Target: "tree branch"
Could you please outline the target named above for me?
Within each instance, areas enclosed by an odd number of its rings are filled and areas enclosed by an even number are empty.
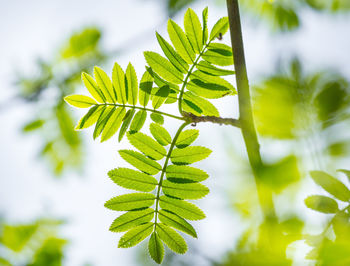
[[[209,122],[222,125],[229,125],[240,128],[240,121],[236,119],[232,118],[226,118],[211,116],[197,116],[191,113],[183,112],[182,114],[187,121],[192,123]]]

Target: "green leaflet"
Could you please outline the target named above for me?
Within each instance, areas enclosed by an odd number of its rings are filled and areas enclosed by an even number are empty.
[[[159,164],[155,161],[138,152],[129,150],[119,150],[119,153],[122,158],[130,164],[138,169],[143,172],[153,175],[157,174],[162,168],[160,164]]]
[[[155,84],[160,88],[160,87],[167,86],[172,89],[176,91],[179,91],[178,85],[176,85],[170,82],[165,80],[162,78],[155,72],[153,70],[151,67],[146,66],[146,69],[150,75],[151,75],[153,79]],[[151,91],[151,95],[153,95],[156,93]]]
[[[181,27],[176,24],[173,20],[169,19],[167,28],[169,36],[173,45],[174,45],[175,49],[179,54],[188,64],[192,64],[194,62],[195,58],[195,54],[185,34],[181,28]]]
[[[197,146],[191,146],[181,149],[177,148],[172,151],[171,157],[171,161],[175,164],[189,164],[202,160],[206,158],[211,154],[211,150],[205,147]]]
[[[113,84],[117,98],[117,102],[121,104],[126,104],[127,102],[127,93],[125,83],[125,75],[123,70],[120,65],[116,62],[115,63],[112,72],[112,78]]]
[[[104,105],[102,106],[94,105],[96,106],[91,107],[87,113],[81,118],[75,128],[75,130],[79,130],[90,127],[91,126],[96,123],[100,115],[103,111],[105,107]]]
[[[181,132],[175,144],[177,148],[184,148],[188,146],[194,142],[197,138],[199,135],[199,130],[194,129],[190,129],[188,130],[184,130],[186,131]]]
[[[149,72],[147,71],[145,71],[141,79],[140,83],[139,98],[139,104],[145,107],[148,103],[152,89],[153,83],[153,78]]]
[[[214,116],[219,117],[219,113],[216,107],[208,101],[201,97],[195,94],[190,91],[186,91],[184,94],[184,104],[185,102],[184,110],[187,111],[192,112],[197,115],[201,115],[201,114],[210,116]]]
[[[233,65],[233,63],[232,48],[224,44],[220,43],[211,43],[208,47],[208,49],[202,56],[203,59],[212,64],[222,66],[228,66]]]
[[[150,118],[156,123],[162,125],[164,122],[164,117],[161,115],[157,113],[151,113]]]
[[[132,105],[136,105],[137,104],[138,94],[138,82],[136,73],[134,68],[131,63],[129,63],[126,70],[127,89],[127,93],[128,103]]]
[[[119,196],[117,196],[107,201],[104,205],[106,208],[117,211],[128,211],[136,209],[144,208],[152,206],[154,203],[155,197],[156,196],[150,193],[129,193],[131,194],[126,194]]]
[[[348,188],[341,182],[335,178],[324,172],[320,171],[311,171],[310,174],[314,181],[329,193],[338,199],[342,201],[346,202],[350,201],[350,192]]]
[[[149,241],[148,246],[149,253],[151,257],[156,263],[161,264],[162,261],[164,257],[164,247],[157,233],[155,232],[153,232],[151,236]]]
[[[115,97],[112,83],[110,79],[106,73],[100,68],[96,66],[94,68],[94,75],[98,86],[101,90],[107,102],[111,103],[115,103],[116,102],[116,98]]]
[[[120,126],[126,113],[125,108],[121,107],[120,107],[116,109],[116,110],[110,117],[104,127],[102,133],[101,138],[101,142],[103,142],[107,140],[113,136],[116,133]]]
[[[339,211],[337,202],[333,199],[325,196],[317,195],[312,195],[314,196],[310,196],[305,199],[305,203],[307,207],[316,211],[326,213],[335,213]]]
[[[212,65],[206,61],[201,61],[197,64],[196,68],[204,73],[215,76],[223,76],[235,74],[235,71],[218,68]]]
[[[180,234],[179,235],[176,231],[162,223],[158,223],[156,227],[156,231],[158,234],[160,239],[173,251],[180,254],[184,254],[187,250],[187,245],[185,241]]]
[[[157,141],[160,144],[164,146],[166,146],[170,144],[172,140],[170,135],[166,129],[160,125],[156,124],[157,123],[153,123],[151,124],[150,125],[150,131],[152,135]]]
[[[87,96],[81,95],[68,95],[70,96],[66,96],[64,99],[67,103],[75,107],[82,108],[86,108],[91,107],[91,106],[96,104],[95,100]]]
[[[101,90],[98,86],[93,78],[88,74],[84,72],[82,74],[82,79],[85,86],[88,90],[94,99],[100,103],[104,103],[105,102],[105,98]]]
[[[150,137],[142,133],[138,132],[134,134],[128,134],[128,138],[130,143],[137,149],[139,150],[147,156],[148,156],[155,159],[155,160],[159,160],[161,159],[166,155],[166,151],[163,146],[162,146],[157,142]]]
[[[110,231],[115,232],[123,232],[142,224],[150,222],[153,219],[154,215],[154,210],[150,208],[147,208],[147,209],[139,211],[130,211],[120,216],[114,220],[109,229]]]
[[[138,244],[139,243],[152,233],[153,229],[153,223],[149,222],[149,223],[144,224],[136,227],[130,230],[121,237],[119,241],[118,246],[120,248],[127,248],[132,247]]]
[[[168,96],[170,90],[168,85],[166,85],[159,88],[154,88],[154,94],[152,97],[152,105],[154,109],[158,109],[164,102]],[[153,90],[152,93],[153,95]]]
[[[205,180],[209,177],[207,173],[200,169],[188,166],[178,165],[168,165],[166,169],[166,175],[167,179],[185,179],[190,180],[196,182],[200,182]]]
[[[160,196],[160,199],[159,204],[162,209],[165,209],[170,211],[186,219],[191,220],[197,220],[204,219],[205,215],[197,206],[193,204],[183,200],[175,199],[162,195],[164,196]]]
[[[149,52],[144,52],[144,55],[147,62],[149,66],[163,78],[168,81],[172,82],[175,84],[181,84],[183,81],[183,73],[182,73],[176,68],[166,59],[160,55],[154,52],[151,52],[147,51]]]
[[[207,44],[206,43],[208,39],[208,29],[207,25],[208,15],[208,7],[207,7],[205,8],[204,8],[202,12],[203,28],[203,32],[202,35],[203,33],[202,41],[203,39],[203,44]]]
[[[101,113],[97,121],[93,134],[93,138],[96,139],[102,132],[106,124],[111,116],[115,111],[116,110],[114,107],[110,106],[106,106]]]
[[[40,128],[45,124],[45,120],[40,119],[37,119],[33,120],[27,123],[22,127],[22,131],[24,132],[28,132],[36,130]]]
[[[108,172],[108,176],[112,179],[111,180],[120,186],[126,188],[144,192],[150,192],[155,189],[155,187],[158,183],[158,182],[153,176],[134,170],[126,168],[118,168],[112,170]]]
[[[219,19],[213,27],[210,34],[210,41],[211,41],[219,36],[220,34],[223,35],[226,33],[229,27],[229,24],[228,17],[224,17],[220,19]]]
[[[189,68],[189,66],[186,62],[163,37],[156,32],[156,35],[158,42],[162,49],[165,55],[174,66],[175,67],[181,72],[185,74],[186,74]]]
[[[350,171],[348,170],[342,169],[340,169],[336,171],[338,171],[344,173],[347,177],[350,183]]]
[[[209,193],[209,189],[206,186],[199,183],[178,183],[172,182],[168,180],[164,180],[162,186],[162,187],[164,194],[174,197],[182,199],[199,199],[204,197]]]
[[[195,230],[192,225],[188,223],[188,222],[179,216],[168,211],[164,210],[160,210],[158,213],[159,220],[165,224],[179,230],[188,234],[195,238],[197,238],[197,234]]]
[[[144,110],[139,110],[136,114],[130,126],[130,131],[131,133],[135,133],[139,131],[143,126],[146,120],[147,116],[147,112]]]
[[[185,14],[184,19],[184,25],[185,31],[189,40],[194,51],[198,54],[201,52],[203,46],[203,42],[202,37],[203,39],[203,34],[201,24],[198,17],[194,11],[190,8],[188,8]]]
[[[135,109],[129,109],[126,114],[124,118],[124,120],[119,132],[119,134],[118,141],[120,142],[124,136],[129,126],[136,111]]]

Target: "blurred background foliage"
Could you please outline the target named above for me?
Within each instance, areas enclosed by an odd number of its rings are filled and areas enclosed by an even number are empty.
[[[235,152],[237,144],[230,137],[226,136],[227,155],[240,166],[230,170],[230,176],[235,176],[234,186],[226,191],[230,202],[231,211],[240,217],[243,230],[239,229],[242,233],[237,242],[232,244],[232,250],[228,250],[221,261],[216,261],[201,253],[194,242],[189,242],[189,253],[184,256],[177,256],[168,251],[163,265],[293,265],[293,245],[298,242],[304,242],[302,248],[310,250],[307,256],[311,263],[319,265],[350,265],[350,220],[349,207],[334,213],[325,229],[318,235],[304,234],[308,222],[305,217],[299,214],[292,203],[298,198],[300,189],[305,182],[309,168],[333,172],[338,161],[349,156],[350,149],[349,120],[350,87],[348,78],[334,70],[325,69],[317,72],[306,71],[303,65],[303,58],[294,58],[287,62],[283,61],[277,64],[275,72],[264,77],[252,87],[254,113],[257,129],[263,143],[275,142],[288,151],[271,157],[274,159],[267,160],[260,174],[266,190],[274,192],[276,201],[281,201],[286,209],[277,213],[278,219],[263,218],[260,212],[260,205],[256,196],[256,189],[252,179],[246,177],[252,175],[248,161]],[[94,27],[86,27],[76,32],[69,37],[51,59],[39,60],[34,64],[38,75],[27,77],[19,73],[16,85],[19,91],[15,98],[25,102],[37,114],[22,127],[23,133],[36,135],[43,142],[38,149],[39,155],[48,161],[54,176],[59,176],[66,170],[78,170],[83,167],[84,157],[84,144],[82,139],[73,128],[76,120],[67,106],[63,102],[63,97],[76,91],[81,87],[80,75],[82,71],[90,73],[94,65],[105,65],[111,57],[111,53],[104,50],[101,44],[103,35],[101,29]],[[0,265],[61,265],[64,249],[68,241],[57,236],[57,231],[60,221],[41,219],[32,223],[23,225],[0,223]],[[248,18],[258,23],[263,23],[275,33],[288,33],[301,27],[301,16],[304,11],[322,12],[334,15],[350,12],[350,0],[247,0],[240,1],[244,19]],[[190,5],[200,1],[192,0],[156,0],[164,5],[168,17],[174,17]],[[140,265],[153,265],[145,253],[146,248],[140,247],[137,260]],[[222,6],[223,14],[227,13],[224,0],[211,0],[216,4]]]

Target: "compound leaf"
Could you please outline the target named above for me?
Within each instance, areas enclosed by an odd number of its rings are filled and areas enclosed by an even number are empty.
[[[144,224],[136,227],[130,230],[121,237],[119,241],[118,246],[120,248],[127,248],[135,246],[151,234],[153,230],[153,224],[154,223],[151,222]]]
[[[128,230],[136,226],[146,223],[150,222],[153,219],[154,215],[154,210],[150,208],[146,208],[148,209],[137,211],[130,211],[120,216],[114,220],[109,229],[110,231],[115,232],[123,232]]]
[[[153,175],[157,174],[162,168],[160,164],[153,160],[138,152],[130,150],[119,150],[119,153],[122,158],[129,163],[141,171]]]
[[[155,159],[155,160],[159,160],[163,158],[166,154],[166,151],[163,146],[162,146],[157,142],[150,137],[142,133],[138,132],[134,134],[128,134],[128,138],[130,143],[136,148],[147,156],[148,156]]]
[[[179,234],[174,230],[166,225],[162,223],[158,223],[156,227],[156,231],[158,234],[161,240],[173,251],[180,254],[184,254],[187,250],[187,245],[185,241],[180,234]]]
[[[106,208],[117,211],[127,211],[149,207],[153,205],[156,196],[150,193],[129,193],[131,194],[126,194],[119,196],[117,196],[107,201],[104,205]]]

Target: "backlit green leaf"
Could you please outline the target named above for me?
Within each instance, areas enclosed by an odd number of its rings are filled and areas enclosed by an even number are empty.
[[[127,89],[128,103],[132,105],[136,105],[137,104],[138,92],[138,82],[136,73],[134,68],[131,63],[129,63],[126,70]]]
[[[81,95],[68,95],[70,96],[66,96],[64,99],[67,103],[75,107],[82,108],[87,108],[92,106],[93,105],[98,104],[93,99],[87,96]]]
[[[188,234],[195,238],[197,238],[197,234],[195,230],[191,224],[190,224],[185,220],[179,216],[168,211],[161,209],[158,213],[159,220],[165,224],[179,230]]]
[[[341,182],[335,178],[324,172],[320,171],[311,171],[310,174],[314,181],[329,193],[338,199],[346,202],[350,201],[350,192],[348,188]]]
[[[316,211],[326,213],[335,213],[339,210],[337,202],[333,199],[325,196],[317,195],[312,195],[314,196],[310,196],[305,199],[305,203],[307,207]]]
[[[160,197],[160,199],[159,204],[162,209],[165,209],[170,211],[186,219],[191,220],[197,220],[204,219],[205,215],[197,206],[184,200],[174,199],[164,195]]]
[[[146,70],[142,77],[140,83],[139,97],[139,101],[140,105],[145,106],[147,105],[151,94],[153,83],[153,78],[149,72],[147,71]]]
[[[350,171],[349,170],[341,169],[340,170],[336,170],[343,173],[344,173],[347,177],[350,183]]]
[[[157,113],[152,113],[150,116],[152,120],[158,124],[162,125],[164,122],[164,117],[161,115]]]
[[[112,179],[112,181],[121,186],[125,188],[132,189],[139,191],[145,192],[149,192],[155,189],[155,187],[158,183],[158,182],[153,176],[134,170],[126,168],[117,168],[108,172],[108,176]]]
[[[184,97],[185,103],[189,104],[190,103],[194,104],[195,107],[192,107],[191,110],[196,112],[196,110],[199,114],[200,115],[201,114],[209,116],[214,116],[218,117],[220,116],[218,111],[216,107],[208,101],[201,97],[189,91],[187,91],[184,93]],[[200,109],[198,110],[192,108],[197,108],[196,107]]]
[[[160,125],[155,123],[152,123],[150,126],[150,131],[153,136],[158,142],[160,144],[164,146],[165,146],[171,143],[172,140],[170,135],[166,129]]]
[[[160,239],[173,251],[180,254],[184,254],[187,250],[187,245],[185,241],[180,234],[179,234],[174,230],[166,225],[161,223],[158,223],[156,227],[156,231],[158,234]]]
[[[114,113],[113,111],[113,113],[108,120],[102,132],[101,138],[101,142],[103,142],[107,140],[113,136],[116,133],[120,126],[126,113],[125,108],[121,107],[118,107]]]
[[[135,133],[139,131],[143,126],[146,120],[147,116],[147,112],[144,110],[139,110],[136,114],[130,126],[130,131],[131,133]]]
[[[202,170],[193,167],[180,165],[168,165],[166,169],[166,175],[167,179],[184,179],[191,180],[196,182],[200,182],[205,180],[209,177],[207,173]]]
[[[138,152],[129,150],[120,150],[119,153],[123,159],[141,171],[145,172],[149,174],[154,175],[158,173],[162,168],[160,164],[153,160]]]
[[[148,246],[149,253],[151,257],[156,263],[161,264],[162,261],[164,257],[164,248],[163,244],[160,239],[157,233],[155,232],[153,232],[151,236],[149,241]]]
[[[101,103],[104,103],[105,101],[105,97],[95,81],[90,75],[84,72],[82,74],[82,79],[84,83],[84,84],[92,96],[97,101]]]
[[[188,130],[184,130],[186,131],[181,132],[175,144],[177,148],[184,148],[188,146],[194,142],[197,138],[199,135],[199,130],[194,129],[190,129]]]
[[[209,189],[206,186],[199,183],[178,183],[172,182],[168,180],[164,180],[162,186],[162,187],[164,194],[174,197],[184,199],[199,199],[205,196],[209,193]]]
[[[151,52],[147,51],[149,52],[144,52],[144,55],[147,62],[150,67],[162,77],[166,80],[167,80],[176,84],[181,84],[183,81],[183,73],[182,73],[176,68],[166,59],[160,55],[154,52]]]
[[[142,224],[150,222],[153,219],[154,215],[154,210],[150,208],[146,208],[148,209],[137,211],[130,211],[122,215],[115,219],[109,229],[110,231],[115,232],[123,232]]]
[[[126,104],[127,102],[127,93],[125,83],[125,75],[123,70],[120,65],[116,62],[115,63],[112,72],[112,77],[113,85],[117,99],[117,102],[121,104]]]
[[[75,128],[75,130],[79,130],[90,127],[91,126],[96,123],[100,115],[106,107],[103,105],[100,106],[96,105],[89,109],[89,110],[79,121]]]
[[[176,24],[173,20],[169,19],[167,28],[171,41],[179,55],[189,64],[193,63],[195,59],[195,54],[185,34],[181,28],[181,27]]]
[[[182,149],[176,148],[172,151],[171,157],[171,161],[175,164],[189,164],[202,160],[206,158],[211,154],[211,150],[205,147],[197,146],[190,146]]]
[[[203,45],[206,44],[206,43],[208,39],[208,28],[207,24],[208,16],[208,7],[207,7],[203,9],[202,13],[203,27],[203,31],[202,35],[203,35],[202,39],[203,41]]]
[[[168,96],[170,90],[168,85],[166,85],[159,88],[154,88],[154,94],[152,98],[152,105],[154,109],[158,109],[164,102]],[[152,93],[153,95],[153,92]]]
[[[131,144],[136,148],[146,155],[156,160],[160,160],[161,159],[166,155],[166,151],[163,146],[162,146],[157,142],[150,137],[142,133],[138,132],[134,134],[128,134],[128,138]]]
[[[212,64],[222,66],[228,66],[233,65],[233,63],[232,48],[226,45],[227,44],[217,43],[212,43],[208,46],[208,50],[203,54],[202,58]]]
[[[98,86],[101,90],[107,102],[111,103],[115,103],[117,101],[116,100],[112,83],[110,79],[106,73],[100,68],[96,66],[94,68],[94,75]]]
[[[160,45],[164,53],[171,63],[180,71],[185,74],[187,73],[189,66],[186,62],[174,49],[163,37],[156,32],[156,35],[158,42]]]
[[[96,139],[102,132],[106,124],[111,116],[115,111],[116,110],[114,107],[110,106],[106,106],[101,113],[97,121],[93,134],[93,138]]]
[[[118,140],[120,142],[124,136],[131,122],[136,111],[135,109],[129,109],[126,114],[124,118],[123,124],[122,125],[120,129]]]
[[[131,194],[127,194],[115,197],[107,201],[104,205],[106,208],[117,211],[131,211],[129,210],[144,208],[152,206],[154,203],[155,197],[156,196],[150,193],[129,193]]]
[[[212,65],[206,61],[201,61],[196,65],[197,69],[207,74],[215,76],[223,76],[235,74],[235,72],[231,70],[229,70],[218,68]]]
[[[226,33],[229,27],[229,24],[228,17],[224,17],[220,19],[219,19],[213,27],[210,34],[210,41],[211,41],[219,36],[220,34],[223,35]]]
[[[194,51],[198,53],[198,55],[201,51],[203,46],[203,42],[202,37],[203,39],[203,34],[201,24],[198,17],[194,11],[190,8],[188,8],[185,14],[184,19],[184,25],[185,31]]]
[[[144,224],[136,227],[130,230],[121,237],[119,242],[118,245],[119,248],[127,248],[135,246],[151,234],[153,230],[153,223],[149,222],[149,223]]]

